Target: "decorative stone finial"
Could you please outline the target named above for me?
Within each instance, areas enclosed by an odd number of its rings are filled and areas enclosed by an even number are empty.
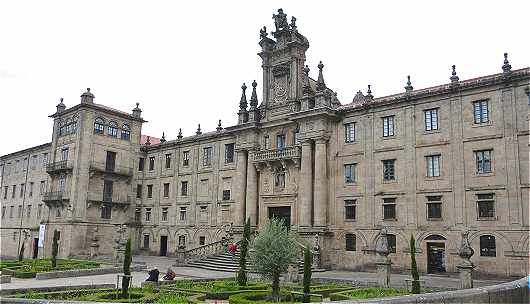
[[[165,133],[164,131],[160,140],[161,143],[165,143],[166,141],[165,137]]]
[[[179,140],[183,138],[182,131],[181,127],[180,129],[179,127],[179,133],[178,131],[177,139],[179,139]]]
[[[242,91],[242,93],[240,101],[240,109],[242,110],[246,110],[247,108],[247,101],[246,94],[245,92],[247,88],[244,82],[241,87]]]
[[[256,90],[257,84],[255,80],[252,83],[252,92],[250,100],[250,110],[253,110],[257,108],[258,104],[257,94]]]
[[[457,83],[459,81],[459,77],[457,76],[456,69],[456,65],[452,65],[452,76],[450,78],[452,84]]]
[[[323,69],[324,65],[321,60],[318,65],[319,73],[316,87],[317,91],[323,91],[326,87],[324,80],[323,73]]]
[[[198,129],[197,127],[196,135],[201,135],[202,133],[200,124],[198,124]]]
[[[222,129],[223,131],[222,123],[221,125],[221,121],[219,118],[218,124],[216,129],[219,133]]]
[[[147,136],[147,138],[145,144],[146,145],[151,145],[150,138],[150,136]]]
[[[503,73],[503,74],[507,75],[511,73],[511,66],[508,60],[508,53],[504,53],[504,62],[502,67]]]
[[[57,111],[56,109],[56,112],[59,113],[65,110],[66,108],[65,104],[63,102],[63,98],[60,98],[60,102],[56,107]]]
[[[93,103],[93,99],[96,97],[90,92],[90,88],[87,88],[87,91],[82,94],[81,97],[81,103]]]
[[[260,40],[266,39],[268,34],[267,31],[266,26],[262,26],[264,27],[261,29],[260,30]]]
[[[367,94],[366,96],[368,100],[373,100],[373,97],[371,89],[371,85],[368,85]]]
[[[132,116],[138,118],[142,117],[141,116],[141,112],[143,111],[139,108],[139,101],[138,103],[137,101],[136,106],[132,111]]]
[[[384,256],[386,256],[389,254],[388,241],[387,234],[388,234],[387,230],[384,226],[380,231],[380,236],[376,242],[375,250],[377,254]]]
[[[463,260],[463,264],[466,265],[472,265],[472,263],[469,259],[474,255],[474,251],[470,244],[469,239],[469,230],[465,230],[461,232],[461,237],[462,237],[460,246],[458,249],[458,254]]]
[[[296,17],[292,16],[291,21],[291,22],[290,26],[292,30],[296,32],[297,30],[296,21]]]
[[[406,92],[410,92],[414,89],[413,88],[411,84],[410,75],[408,75],[407,78],[407,82],[405,87],[404,87],[406,91]]]

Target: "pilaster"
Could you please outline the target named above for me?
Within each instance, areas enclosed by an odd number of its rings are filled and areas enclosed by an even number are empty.
[[[312,185],[312,144],[310,140],[303,140],[302,143],[302,149],[301,162],[299,192],[299,216],[298,223],[300,227],[311,227],[312,200],[312,196],[313,192]]]
[[[327,176],[327,138],[320,138],[315,140],[315,170],[314,193],[314,226],[321,227],[326,226],[327,220],[328,181]]]
[[[246,194],[245,222],[249,217],[251,226],[255,227],[257,224],[257,217],[258,195],[258,183],[257,170],[249,156],[248,159],[247,165]]]
[[[236,156],[237,160],[236,167],[236,182],[234,186],[235,205],[234,224],[236,226],[243,226],[245,219],[245,206],[246,194],[247,174],[248,152],[245,150],[237,150],[237,154]]]

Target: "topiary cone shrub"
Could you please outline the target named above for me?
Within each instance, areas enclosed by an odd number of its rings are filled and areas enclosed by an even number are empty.
[[[22,244],[19,252],[18,261],[22,261],[23,259],[25,247],[25,242],[22,242]]]
[[[307,245],[304,249],[304,267],[303,288],[303,294],[304,292],[303,301],[305,303],[309,303],[310,301],[310,295],[309,297],[312,272],[312,254]]]
[[[131,240],[130,237],[127,241],[124,255],[124,259],[123,266],[124,275],[122,282],[122,294],[123,298],[128,296],[128,291],[130,283],[130,274],[131,276],[130,266],[132,261],[131,244]]]
[[[59,231],[55,230],[54,231],[53,235],[52,250],[52,257],[51,261],[52,265],[52,268],[56,268],[57,264],[58,247],[59,235]]]
[[[421,293],[420,286],[419,278],[419,274],[417,269],[417,265],[415,255],[415,240],[412,234],[411,237],[410,242],[411,262],[411,274],[413,279],[412,284],[412,292],[413,294],[417,294]]]
[[[248,217],[244,227],[243,238],[241,242],[240,253],[239,264],[239,268],[237,276],[238,286],[247,286],[247,274],[246,263],[247,259],[248,247],[251,231],[250,230],[250,219]]]

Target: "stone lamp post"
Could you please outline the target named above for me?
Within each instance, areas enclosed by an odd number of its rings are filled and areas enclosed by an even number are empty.
[[[466,230],[462,232],[462,236],[461,245],[458,251],[458,255],[462,258],[462,263],[456,266],[459,270],[460,275],[460,288],[463,289],[473,288],[473,280],[472,275],[475,265],[471,262],[470,258],[474,255],[474,251],[470,244],[468,236],[469,232],[470,231]]]
[[[376,267],[377,273],[378,283],[380,287],[388,288],[390,284],[390,279],[391,261],[389,257],[388,258],[389,252],[387,234],[387,229],[382,227],[379,239],[377,240],[375,249],[376,255]]]

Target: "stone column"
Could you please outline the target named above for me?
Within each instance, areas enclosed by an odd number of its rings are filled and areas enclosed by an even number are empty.
[[[312,186],[312,145],[310,140],[304,140],[302,143],[301,168],[300,170],[299,187],[298,195],[299,197],[298,212],[298,216],[299,220],[298,225],[301,227],[311,227],[311,215],[312,195],[313,191]]]
[[[315,141],[315,169],[314,192],[314,226],[318,227],[322,227],[326,226],[327,212],[327,192],[328,184],[326,168],[327,168],[327,163],[326,144],[327,140],[322,138]]]
[[[245,220],[250,217],[250,222],[251,226],[256,226],[257,224],[258,189],[257,172],[256,168],[252,162],[249,156],[248,159],[247,171],[246,206],[246,216]]]
[[[234,211],[233,217],[234,221],[234,225],[242,227],[244,225],[245,217],[245,207],[246,193],[247,171],[247,162],[248,156],[247,151],[243,150],[237,150],[236,178],[233,186],[235,206]]]

